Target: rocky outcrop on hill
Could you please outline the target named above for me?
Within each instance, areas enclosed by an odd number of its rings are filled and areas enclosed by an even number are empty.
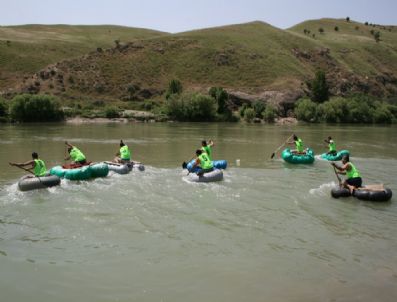
[[[287,116],[289,111],[293,109],[294,104],[297,100],[305,95],[302,90],[280,91],[264,91],[260,93],[254,94],[248,94],[240,91],[236,91],[228,90],[229,98],[229,106],[234,109],[236,109],[245,103],[249,104],[253,104],[255,102],[262,102],[266,104],[270,104],[277,108],[282,116]]]

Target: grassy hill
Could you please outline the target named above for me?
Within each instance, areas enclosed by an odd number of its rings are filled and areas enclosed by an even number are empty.
[[[49,25],[24,25],[22,26],[0,26],[0,90],[10,86],[25,74],[33,73],[41,69],[50,64],[63,60],[81,56],[99,47],[104,48],[108,48],[115,45],[115,39],[124,42],[164,35],[165,33],[146,29],[122,27],[109,25],[91,26]]]
[[[315,33],[315,39],[325,47],[330,49],[333,57],[340,64],[348,70],[356,74],[367,76],[375,75],[380,72],[388,72],[395,73],[397,70],[397,29],[391,26],[371,26],[352,21],[348,22],[343,19],[322,19],[303,22],[289,29],[291,31],[306,36],[311,40],[313,35],[304,35],[304,29],[310,30],[311,34]],[[380,32],[380,43],[376,42],[371,31]],[[325,31],[322,33],[318,32],[321,27]]]
[[[30,91],[57,95],[65,99],[100,100],[109,101],[147,99],[162,93],[171,79],[180,79],[187,90],[205,90],[212,86],[219,86],[252,94],[258,94],[266,90],[288,91],[289,90],[305,90],[304,82],[312,77],[317,67],[326,70],[333,94],[341,94],[353,91],[363,91],[382,96],[397,95],[397,29],[393,27],[374,27],[344,20],[328,19],[306,21],[285,31],[262,22],[254,22],[165,35],[155,32],[151,35],[100,52],[95,51],[78,58],[65,60],[42,70],[31,79],[26,79],[16,87],[17,91]],[[370,32],[372,29],[381,33],[378,43]],[[324,32],[319,34],[318,28],[323,28]],[[115,45],[113,36],[109,44]],[[303,32],[310,29],[310,35]],[[122,42],[129,39],[121,38]]]

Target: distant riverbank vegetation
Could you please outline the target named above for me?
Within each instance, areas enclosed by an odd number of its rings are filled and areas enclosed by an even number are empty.
[[[161,98],[142,101],[123,101],[111,103],[99,100],[89,102],[73,100],[68,102],[62,107],[56,97],[45,95],[24,94],[15,96],[12,100],[8,101],[0,98],[0,122],[48,122],[61,121],[67,118],[79,117],[92,119],[93,118],[125,118],[140,121],[164,121],[169,120],[185,122],[233,122],[242,121],[248,123],[272,123],[282,116],[295,117],[300,121],[315,123],[323,122],[332,123],[397,123],[397,104],[366,95],[360,94],[343,97],[330,96],[329,90],[324,72],[318,71],[313,80],[307,82],[308,96],[300,99],[296,102],[293,109],[288,111],[275,104],[265,102],[261,100],[249,102],[243,102],[239,108],[231,100],[226,90],[221,87],[212,87],[206,93],[198,92],[184,91],[182,84],[179,80],[174,79],[169,82],[168,88]]]

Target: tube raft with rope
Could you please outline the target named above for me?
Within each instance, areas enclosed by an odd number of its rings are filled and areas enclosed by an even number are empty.
[[[211,182],[222,181],[223,179],[223,171],[220,169],[214,169],[213,171],[205,173],[202,175],[198,175],[195,173],[190,173],[188,176],[188,180],[192,182]]]
[[[384,202],[389,201],[392,197],[392,191],[390,188],[386,188],[381,185],[369,185],[354,190],[352,195],[350,192],[350,190],[344,187],[334,187],[331,191],[331,195],[333,198],[348,197],[352,196],[358,199],[368,201],[380,202]]]
[[[30,175],[26,175],[21,178],[18,182],[18,187],[20,191],[27,191],[47,188],[59,185],[61,181],[61,179],[57,176],[48,174],[48,175],[37,177]]]
[[[50,173],[51,175],[55,175],[61,178],[64,178],[70,180],[87,180],[92,178],[103,177],[107,177],[109,170],[108,165],[104,163],[98,163],[96,164],[92,164],[81,166],[70,165],[58,166],[51,168]]]
[[[136,162],[132,162],[124,164],[110,162],[106,161],[107,162],[103,162],[108,165],[109,171],[112,171],[119,174],[127,174],[131,171],[134,170],[143,171],[145,170],[145,166],[141,163]]]
[[[296,164],[310,164],[314,162],[315,158],[313,150],[309,148],[307,148],[304,154],[300,154],[294,153],[289,149],[291,148],[287,148],[282,151],[281,156],[286,162]]]
[[[344,155],[350,155],[349,151],[347,150],[341,150],[336,153],[338,154],[332,155],[333,154],[324,153],[320,155],[321,158],[330,161],[337,161],[341,160]]]
[[[214,169],[226,169],[227,167],[227,161],[225,160],[215,160],[213,161],[212,161]],[[195,159],[193,159],[187,164],[186,169],[190,172],[197,172],[200,168],[198,167],[194,167],[193,169],[194,162],[195,164]]]

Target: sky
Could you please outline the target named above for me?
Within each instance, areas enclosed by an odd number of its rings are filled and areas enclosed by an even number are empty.
[[[344,18],[348,16],[353,20],[361,22],[367,21],[371,23],[389,25],[397,25],[397,0],[330,0],[326,1],[318,0],[297,1],[289,0],[195,0],[139,0],[15,0],[0,0],[0,25],[43,24],[72,24],[87,25],[110,24],[153,29],[172,33],[231,24],[242,23],[259,20],[280,28],[287,28],[306,20],[324,18]]]

